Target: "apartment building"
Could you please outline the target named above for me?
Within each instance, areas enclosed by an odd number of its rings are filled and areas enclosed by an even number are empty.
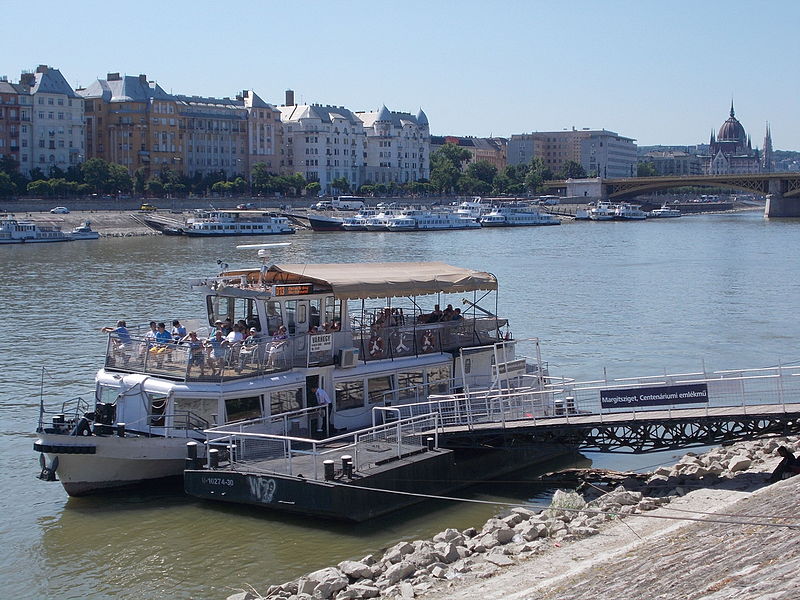
[[[87,128],[87,158],[97,157],[126,166],[130,175],[143,168],[147,177],[168,169],[183,175],[203,175],[223,173],[227,176],[242,175],[246,177],[255,162],[263,162],[278,169],[277,152],[280,146],[280,113],[271,105],[263,101],[252,91],[246,91],[232,99],[169,94],[158,83],[148,80],[146,75],[122,76],[118,73],[108,73],[106,79],[96,81],[78,92],[86,102]]]
[[[357,112],[356,116],[362,121],[366,140],[366,162],[364,174],[364,183],[375,184],[402,184],[430,177],[430,135],[428,118],[421,109],[415,117],[409,113],[392,111],[383,106],[378,112]]]
[[[20,163],[21,129],[24,124],[28,133],[30,126],[30,109],[27,110],[26,121],[22,122],[22,109],[24,105],[20,105],[20,94],[17,85],[10,83],[5,77],[0,80],[0,158],[9,158]],[[30,144],[28,140],[24,138],[26,147]]]
[[[634,138],[625,137],[609,130],[577,129],[552,132],[539,132],[512,135],[508,145],[508,165],[529,163],[533,157],[541,158],[546,166],[556,172],[568,162],[573,161],[582,165],[588,175],[596,174],[604,178],[631,177],[636,175],[637,150]]]
[[[497,168],[498,172],[503,170],[507,165],[507,150],[508,140],[500,137],[480,138],[468,136],[467,137],[449,136],[431,136],[431,152],[434,152],[447,143],[454,144],[469,151],[471,156],[464,166],[474,162],[483,161],[487,162]]]

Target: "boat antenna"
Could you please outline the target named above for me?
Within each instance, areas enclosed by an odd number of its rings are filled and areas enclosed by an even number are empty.
[[[249,244],[237,245],[235,248],[249,250],[256,249],[258,257],[261,259],[262,263],[259,275],[259,282],[266,288],[266,274],[270,267],[271,252],[271,248],[291,246],[291,242],[279,242],[277,243]]]

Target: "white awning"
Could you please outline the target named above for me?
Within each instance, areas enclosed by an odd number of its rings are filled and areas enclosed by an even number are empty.
[[[360,299],[416,296],[440,293],[459,293],[482,290],[497,290],[497,280],[491,273],[456,267],[440,262],[425,262],[405,263],[393,262],[389,263],[290,264],[280,264],[270,267],[270,278],[275,283],[312,282],[330,286],[335,296],[344,299]]]

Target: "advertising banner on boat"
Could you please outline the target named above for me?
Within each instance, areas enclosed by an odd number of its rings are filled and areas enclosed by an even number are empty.
[[[310,336],[310,352],[315,353],[323,351],[330,351],[333,347],[333,334],[316,334]]]
[[[708,393],[707,384],[685,384],[683,385],[600,390],[602,409],[615,408],[632,408],[648,406],[657,406],[681,404],[708,403]]]

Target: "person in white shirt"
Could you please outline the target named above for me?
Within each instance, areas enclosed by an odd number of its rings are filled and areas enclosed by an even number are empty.
[[[327,423],[329,423],[329,412],[332,401],[330,397],[324,389],[318,386],[314,386],[312,389],[315,395],[316,401],[318,406],[324,406],[324,413],[317,422],[317,432],[321,432],[323,428],[323,420]]]

